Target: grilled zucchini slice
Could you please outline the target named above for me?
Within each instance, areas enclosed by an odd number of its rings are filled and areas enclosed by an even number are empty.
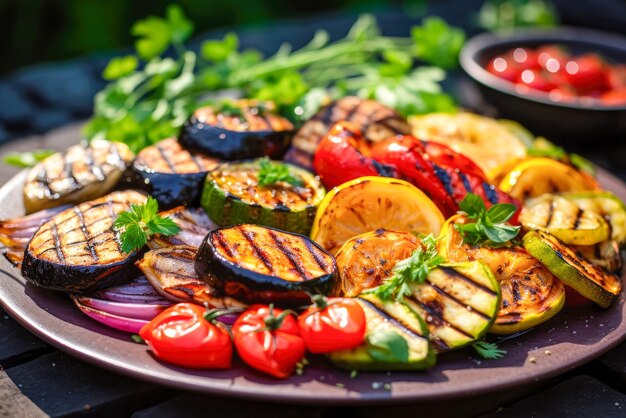
[[[209,232],[199,249],[194,263],[198,276],[223,293],[248,303],[274,303],[282,305],[301,305],[310,301],[308,293],[327,294],[337,275],[337,268],[334,258],[307,237],[257,225],[244,224],[233,227],[216,229]]]
[[[276,159],[281,158],[289,145],[293,132],[294,126],[289,120],[273,112],[273,103],[246,100],[241,100],[233,102],[226,102],[197,109],[183,126],[179,139],[184,147],[201,152],[216,158],[227,160],[245,159],[266,156]]]
[[[610,235],[609,225],[601,215],[592,210],[581,209],[577,203],[559,196],[547,194],[537,198],[528,200],[523,207],[519,218],[520,222],[526,229],[546,231],[566,244],[585,245],[592,245],[608,240]]]
[[[170,209],[174,207],[183,205],[187,206],[199,203],[204,181],[208,172],[219,166],[220,160],[195,152],[191,152],[183,148],[175,138],[170,138],[161,141],[140,151],[132,166],[132,169],[127,177],[127,183],[136,188],[144,190],[157,200],[161,209]]]
[[[430,339],[437,351],[445,351],[462,347],[480,339],[488,332],[496,318],[500,304],[501,294],[499,285],[490,269],[481,260],[447,265],[431,271],[423,284],[411,284],[412,295],[403,299],[405,303],[420,316],[425,319],[429,331]]]
[[[511,247],[495,248],[472,246],[463,243],[463,239],[459,232],[454,228],[455,223],[464,223],[467,219],[457,215],[448,221],[442,229],[438,246],[440,253],[450,262],[458,262],[470,260],[480,260],[487,264],[500,284],[501,292],[501,302],[497,317],[489,332],[497,334],[510,334],[529,329],[548,320],[561,310],[565,301],[565,291],[563,283],[556,277],[540,262],[521,247]]]
[[[313,170],[312,162],[314,154],[320,141],[337,122],[344,121],[351,122],[357,129],[361,131],[366,139],[377,142],[399,134],[410,134],[410,128],[407,121],[395,111],[375,101],[351,96],[336,100],[319,110],[314,116],[301,126],[294,136],[292,144],[285,156],[285,160],[309,170]]]
[[[137,270],[133,268],[133,264],[138,255],[138,251],[128,254],[122,251],[119,234],[113,227],[114,222],[120,212],[128,210],[131,204],[144,204],[147,196],[139,192],[130,190],[111,193],[98,199],[80,204],[57,214],[39,228],[26,248],[22,265],[22,275],[36,285],[50,289],[76,293],[87,292],[112,286],[137,275]]]
[[[65,204],[76,204],[100,197],[110,192],[116,185],[124,172],[134,157],[128,146],[122,143],[95,139],[88,144],[72,146],[65,151],[54,154],[34,166],[29,170],[23,189],[23,197],[25,209],[27,214]]]
[[[561,196],[577,204],[583,210],[587,210],[595,212],[599,214],[607,220],[611,227],[611,239],[616,241],[622,248],[626,243],[626,206],[619,197],[608,191],[589,191],[585,192],[580,192],[562,193]]]
[[[366,337],[363,344],[353,349],[336,351],[329,354],[328,358],[337,366],[348,370],[380,371],[411,370],[423,370],[433,367],[436,361],[436,355],[429,342],[423,320],[412,310],[405,305],[395,301],[383,302],[368,294],[367,299],[358,298],[357,300],[365,312],[367,324],[366,329]],[[408,355],[405,361],[372,355],[371,339],[375,334],[385,332],[394,332],[406,341],[408,348]]]
[[[567,285],[573,288],[582,295],[604,308],[608,308],[620,293],[622,289],[622,283],[618,277],[607,272],[585,259],[571,247],[567,246],[551,235],[542,231],[530,231],[523,237],[523,243],[528,252],[544,264],[547,268]]]
[[[203,207],[211,219],[222,227],[246,223],[251,223],[278,228],[287,231],[303,234],[309,234],[316,211],[325,194],[325,190],[319,180],[309,172],[294,166],[288,165],[290,173],[301,180],[303,186],[295,186],[285,182],[280,182],[266,186],[258,185],[261,160],[222,164],[208,175],[201,201]]]

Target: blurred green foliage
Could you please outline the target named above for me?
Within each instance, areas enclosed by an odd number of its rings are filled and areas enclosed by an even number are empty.
[[[109,52],[132,46],[133,42],[129,29],[133,23],[150,15],[162,16],[170,0],[0,0],[0,24],[4,38],[0,45],[0,51],[6,59],[0,60],[0,72],[5,74],[15,69],[29,64],[66,59],[96,52]],[[274,19],[302,16],[333,10],[351,9],[358,11],[374,6],[393,4],[379,0],[318,0],[313,2],[276,0],[240,0],[236,1],[200,0],[179,0],[174,2],[181,5],[194,24],[196,33],[201,33],[208,30],[236,25],[255,25]],[[423,0],[415,0],[408,3],[423,3]]]

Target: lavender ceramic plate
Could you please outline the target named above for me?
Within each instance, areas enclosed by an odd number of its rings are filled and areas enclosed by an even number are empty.
[[[279,381],[261,375],[237,362],[230,371],[195,371],[166,365],[157,361],[143,346],[131,342],[129,335],[103,326],[80,313],[65,294],[43,290],[26,283],[20,272],[2,258],[0,262],[0,302],[5,310],[25,327],[50,344],[81,359],[110,370],[163,385],[215,394],[270,401],[324,404],[403,402],[455,398],[497,391],[544,380],[589,361],[612,348],[626,338],[626,307],[623,294],[614,306],[606,311],[591,307],[565,309],[550,321],[516,338],[502,342],[500,346],[509,352],[504,359],[487,361],[479,359],[470,349],[440,355],[436,367],[425,373],[360,373],[354,379],[344,372],[335,369],[321,358],[313,359],[302,375]],[[10,180],[0,191],[0,219],[22,214],[21,188],[24,177],[23,173]],[[600,172],[601,183],[626,201],[626,185],[606,172]]]

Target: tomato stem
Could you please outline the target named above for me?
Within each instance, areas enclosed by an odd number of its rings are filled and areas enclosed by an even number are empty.
[[[240,308],[216,308],[214,309],[209,309],[204,313],[203,318],[207,321],[212,323],[219,317],[227,314],[238,313],[242,311]]]
[[[295,312],[291,310],[286,310],[282,312],[277,316],[274,315],[274,305],[270,303],[269,308],[269,314],[264,320],[265,326],[265,330],[270,331],[274,331],[280,328],[284,320],[288,315],[295,314]]]
[[[328,301],[326,297],[322,295],[314,294],[316,295],[311,295],[310,298],[317,308],[322,309],[326,308],[328,305]]]

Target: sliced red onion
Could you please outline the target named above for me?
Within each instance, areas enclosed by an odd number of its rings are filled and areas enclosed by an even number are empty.
[[[136,303],[124,303],[88,297],[75,297],[75,300],[81,305],[110,314],[128,318],[150,320],[172,304],[169,300],[162,299],[157,303],[138,304]]]
[[[75,304],[84,314],[101,323],[110,327],[123,331],[131,333],[138,333],[144,325],[148,323],[148,320],[142,319],[130,318],[116,315],[86,306],[80,303],[77,298],[73,297]]]
[[[168,301],[162,297],[144,277],[140,277],[127,284],[113,287],[94,293],[95,298],[103,299],[115,302],[125,303],[146,304],[163,304]]]

